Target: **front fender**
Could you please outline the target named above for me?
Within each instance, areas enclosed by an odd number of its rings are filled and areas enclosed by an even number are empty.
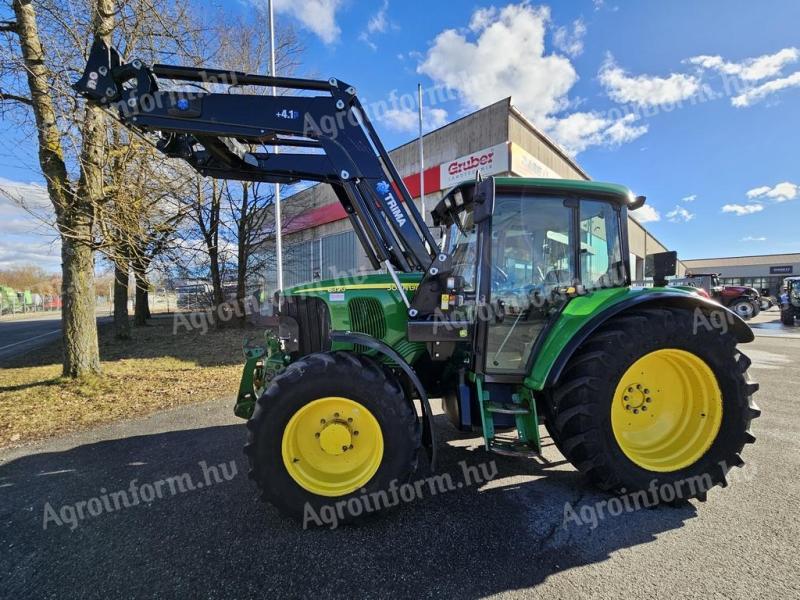
[[[566,364],[577,349],[590,335],[609,319],[633,307],[656,306],[678,307],[692,310],[698,308],[705,314],[710,313],[722,314],[728,327],[735,335],[739,344],[753,341],[754,335],[749,326],[738,315],[714,301],[683,290],[659,288],[638,290],[622,289],[594,292],[601,297],[590,300],[590,295],[573,299],[558,318],[559,322],[546,333],[548,337],[541,346],[541,350],[536,357],[531,373],[525,380],[526,385],[536,390],[556,385]],[[585,299],[587,311],[571,305]]]
[[[331,340],[335,342],[365,346],[382,354],[393,362],[406,374],[419,395],[422,408],[422,442],[429,456],[431,470],[436,470],[436,456],[437,452],[435,434],[433,426],[433,414],[425,388],[411,365],[406,362],[395,350],[382,341],[364,333],[345,331],[331,331],[330,336]],[[413,402],[409,397],[409,401],[413,406]]]

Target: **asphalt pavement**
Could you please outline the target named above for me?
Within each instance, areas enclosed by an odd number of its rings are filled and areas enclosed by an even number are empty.
[[[543,460],[505,458],[484,453],[477,439],[456,433],[440,414],[436,432],[446,440],[440,453],[440,471],[463,483],[461,462],[498,471],[491,481],[419,498],[357,526],[308,531],[260,502],[254,485],[248,478],[241,449],[246,432],[242,422],[232,416],[230,400],[197,404],[0,453],[0,596],[7,598],[117,598],[420,597],[482,598],[490,595],[549,598],[800,598],[800,338],[759,337],[744,349],[753,359],[751,375],[762,384],[757,399],[764,413],[752,426],[758,441],[744,450],[745,467],[734,471],[727,489],[714,488],[706,502],[638,510],[614,516],[597,510],[609,497],[591,488],[551,445],[546,446]],[[111,510],[103,508],[104,497],[135,487],[143,497],[167,479],[184,475],[198,485],[173,493],[162,484],[162,497]],[[568,508],[578,514],[593,514],[596,519],[566,519]]]
[[[4,366],[4,361],[11,358],[33,350],[49,343],[59,343],[61,331],[61,312],[41,313],[22,318],[13,318],[5,317],[0,320],[0,367]]]

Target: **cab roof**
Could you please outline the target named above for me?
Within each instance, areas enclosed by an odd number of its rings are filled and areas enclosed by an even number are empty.
[[[605,182],[555,178],[534,178],[506,177],[493,177],[496,188],[503,188],[524,187],[535,193],[548,194],[548,193],[606,198],[630,209],[634,210],[644,204],[645,198],[641,196],[635,196],[629,188],[620,184]],[[432,212],[434,216],[434,222],[445,222],[452,208],[457,206],[456,212],[460,211],[460,206],[471,204],[476,180],[469,180],[459,184],[448,190]],[[460,193],[459,202],[455,202],[456,197]]]

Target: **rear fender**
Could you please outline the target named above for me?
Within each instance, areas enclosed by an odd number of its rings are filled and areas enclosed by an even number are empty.
[[[663,291],[627,297],[603,310],[593,317],[576,333],[554,361],[545,381],[545,388],[555,386],[558,382],[565,367],[578,347],[609,319],[635,307],[677,307],[691,310],[700,309],[695,318],[695,325],[699,327],[724,329],[732,332],[739,343],[747,343],[754,340],[754,334],[744,320],[732,311],[712,300],[695,295]]]

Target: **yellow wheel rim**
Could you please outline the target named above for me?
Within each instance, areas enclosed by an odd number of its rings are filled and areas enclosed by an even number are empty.
[[[716,377],[706,362],[690,352],[676,349],[662,349],[647,354],[636,361],[628,368],[617,385],[611,408],[611,422],[614,435],[621,450],[632,462],[645,469],[658,472],[669,472],[681,469],[693,464],[702,457],[716,439],[722,419],[722,395]]]
[[[360,403],[343,397],[325,397],[313,401],[300,408],[289,420],[282,437],[282,456],[285,468],[294,481],[304,489],[317,495],[333,497],[346,495],[366,485],[378,469],[383,457],[384,443],[380,425],[371,412]]]

